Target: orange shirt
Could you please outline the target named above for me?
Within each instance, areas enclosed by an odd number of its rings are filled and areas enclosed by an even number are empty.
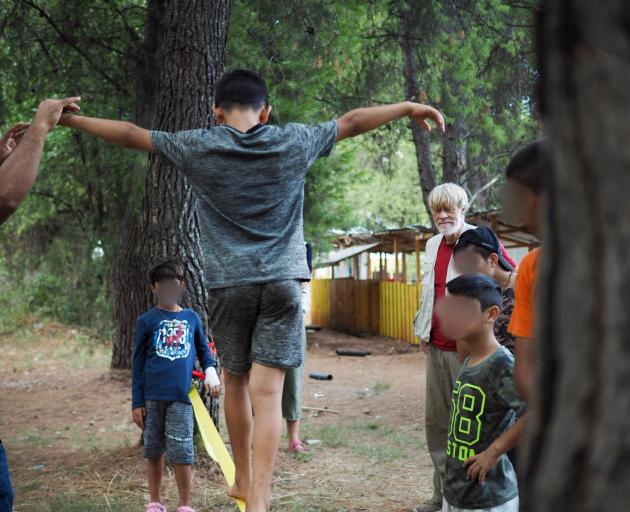
[[[538,264],[540,252],[540,247],[526,254],[518,268],[518,272],[515,287],[515,302],[509,325],[507,330],[515,337],[525,337],[532,338],[534,334],[535,291],[538,273]]]

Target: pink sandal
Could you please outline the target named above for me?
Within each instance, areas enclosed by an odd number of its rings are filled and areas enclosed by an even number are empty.
[[[181,506],[177,508],[177,512],[194,512],[196,511],[192,508],[188,506]]]
[[[302,441],[298,440],[297,441],[293,441],[289,442],[289,451],[295,453],[302,453],[307,452],[310,450],[309,449]]]
[[[145,512],[167,512],[167,510],[165,506],[161,503],[157,502],[151,502],[146,505]]]

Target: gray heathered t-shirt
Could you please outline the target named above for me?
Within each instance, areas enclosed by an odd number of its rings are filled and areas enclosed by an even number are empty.
[[[205,277],[208,288],[220,288],[293,279],[308,279],[310,275],[307,265],[303,229],[304,180],[308,169],[318,158],[330,154],[338,132],[337,122],[334,120],[317,125],[289,124],[285,126],[259,125],[244,133],[226,125],[205,129],[199,129],[172,133],[152,131],[151,139],[156,152],[184,174],[191,185],[196,198],[205,264]]]

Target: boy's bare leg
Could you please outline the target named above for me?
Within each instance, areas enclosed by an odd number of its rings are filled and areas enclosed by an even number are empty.
[[[249,389],[254,415],[253,454],[253,478],[251,490],[247,500],[247,512],[265,512],[269,510],[272,476],[276,455],[279,447],[283,424],[281,404],[285,372],[284,369],[268,367],[254,363],[250,372]]]
[[[191,506],[192,475],[192,466],[188,464],[173,464],[175,479],[177,484],[179,496],[179,506]]]
[[[252,466],[251,455],[253,422],[252,409],[248,387],[249,375],[233,375],[224,369],[225,396],[224,405],[226,422],[236,468],[236,481],[227,494],[235,498],[247,499],[252,484]]]
[[[147,477],[150,495],[150,502],[161,502],[161,486],[164,464],[164,454],[157,459],[147,459]]]

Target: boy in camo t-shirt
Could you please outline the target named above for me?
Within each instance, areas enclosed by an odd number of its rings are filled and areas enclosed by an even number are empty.
[[[456,512],[482,509],[493,512],[518,512],[518,489],[515,471],[505,453],[518,444],[525,424],[526,405],[517,392],[512,375],[514,359],[510,352],[499,344],[494,333],[494,324],[500,312],[502,302],[501,287],[493,280],[483,274],[466,274],[447,283],[448,294],[437,309],[440,319],[452,338],[466,340],[471,355],[464,361],[453,390],[447,449],[447,459],[442,512]]]

